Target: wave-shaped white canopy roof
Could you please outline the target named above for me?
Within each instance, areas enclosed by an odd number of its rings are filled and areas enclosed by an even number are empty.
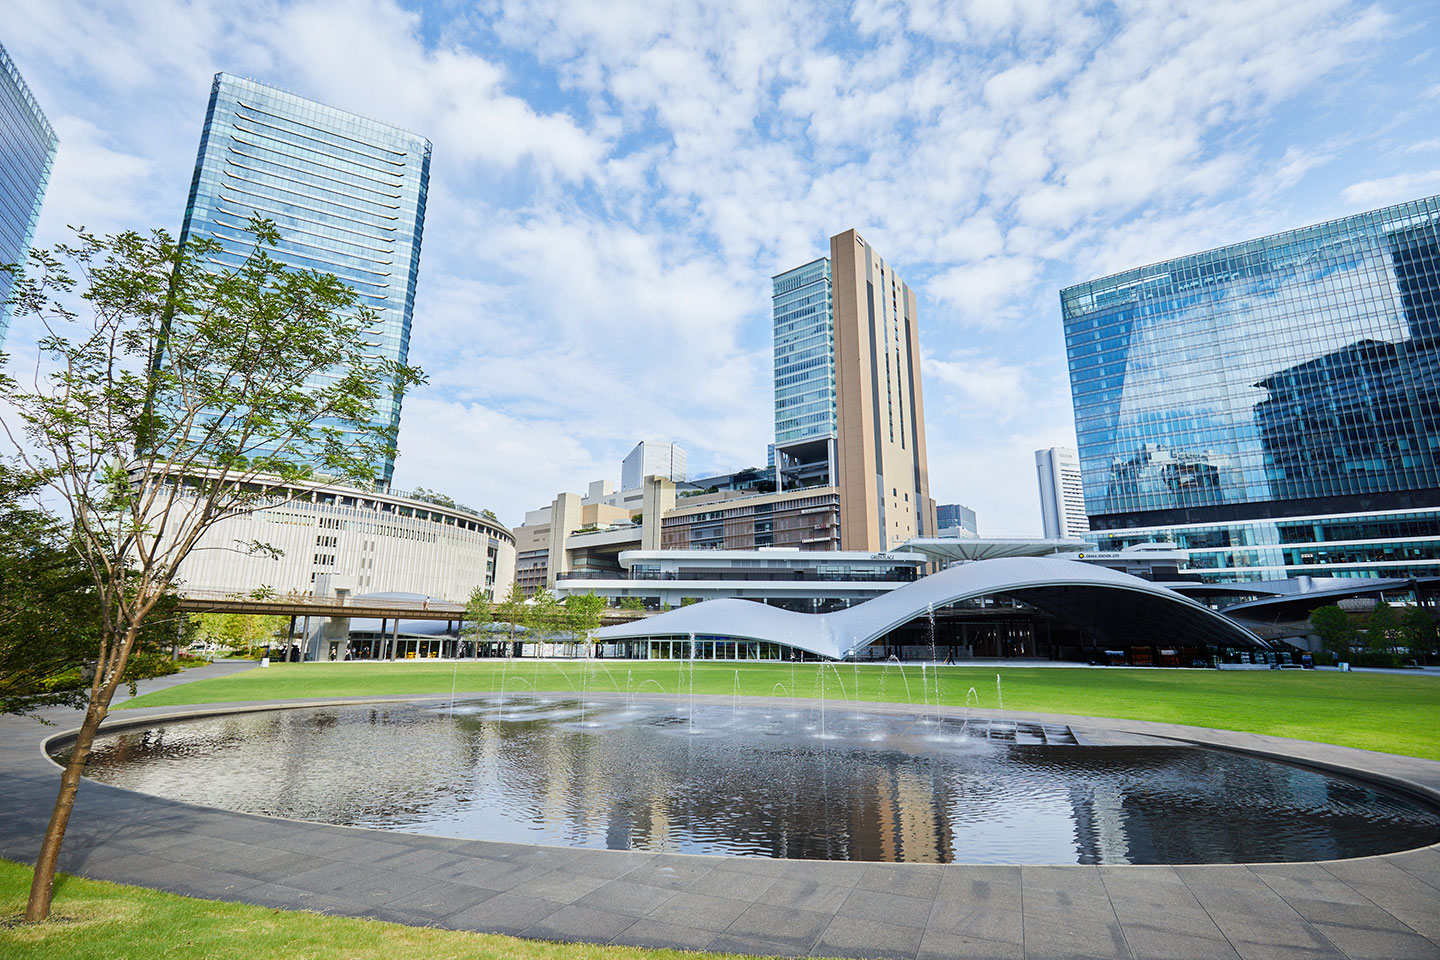
[[[826,614],[798,613],[742,599],[715,599],[598,631],[600,641],[702,635],[781,643],[827,658],[843,659],[909,621],[956,602],[985,596],[1006,595],[1066,621],[1105,645],[1146,644],[1193,646],[1269,647],[1265,642],[1232,620],[1172,590],[1120,572],[1072,560],[1043,557],[1022,557],[979,561],[952,567],[850,608]]]

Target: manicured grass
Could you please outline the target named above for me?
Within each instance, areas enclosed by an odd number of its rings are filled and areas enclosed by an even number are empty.
[[[211,960],[222,957],[257,960],[364,960],[512,958],[518,960],[680,960],[697,956],[679,951],[551,943],[460,931],[410,927],[392,923],[197,899],[143,888],[62,875],[57,880],[51,920],[39,925],[19,925],[31,880],[31,867],[0,859],[0,956],[10,960],[153,960]]]
[[[1003,704],[1006,709],[1171,722],[1284,736],[1440,760],[1440,677],[1310,671],[1231,671],[1095,668],[1001,668]],[[687,693],[692,685],[691,664],[681,661],[485,661],[441,662],[283,664],[175,686],[124,703],[125,707],[367,695],[449,694],[451,690],[510,693],[583,690]],[[861,700],[963,705],[972,686],[974,705],[997,707],[996,669],[960,666],[932,667],[881,665],[698,662],[693,669],[694,693],[820,697],[851,700]]]

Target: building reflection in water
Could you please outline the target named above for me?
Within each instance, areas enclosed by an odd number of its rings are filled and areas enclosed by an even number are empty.
[[[808,710],[766,712],[698,705],[692,719],[683,704],[598,705],[510,698],[503,708],[491,700],[460,704],[454,709],[399,704],[279,711],[180,722],[106,737],[97,747],[89,775],[105,782],[223,808],[328,822],[482,839],[592,847],[794,858],[923,862],[1055,863],[1148,863],[1325,859],[1382,852],[1440,840],[1440,817],[1405,800],[1302,768],[1189,747],[1020,746],[960,735],[960,726],[832,708],[826,718]]]

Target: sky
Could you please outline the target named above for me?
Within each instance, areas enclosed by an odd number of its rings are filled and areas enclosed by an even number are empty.
[[[619,480],[620,460],[640,438],[684,445],[692,477],[763,464],[772,433],[770,276],[828,253],[828,237],[854,226],[917,292],[931,495],[975,508],[982,536],[1037,535],[1041,526],[1033,451],[1075,442],[1058,295],[1062,287],[1131,267],[1440,192],[1440,6],[1432,2],[1315,0],[1121,0],[860,0],[852,4],[729,0],[723,3],[399,0],[106,0],[0,0],[0,37],[61,138],[35,243],[63,242],[71,224],[97,231],[180,227],[213,73],[232,72],[423,134],[435,144],[409,357],[430,379],[405,398],[395,485],[436,489],[518,525],[526,512],[597,479]],[[34,326],[17,317],[5,345],[19,364],[34,356]]]

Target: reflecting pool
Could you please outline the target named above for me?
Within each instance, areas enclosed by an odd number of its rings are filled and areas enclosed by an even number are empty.
[[[867,712],[849,703],[789,708],[726,702],[598,701],[513,696],[442,703],[396,703],[279,710],[166,722],[100,737],[86,772],[92,779],[161,796],[248,813],[456,837],[601,848],[839,860],[999,863],[1153,863],[1306,861],[1378,854],[1440,841],[1440,814],[1400,795],[1299,766],[1189,746],[1079,746],[1065,729]]]

